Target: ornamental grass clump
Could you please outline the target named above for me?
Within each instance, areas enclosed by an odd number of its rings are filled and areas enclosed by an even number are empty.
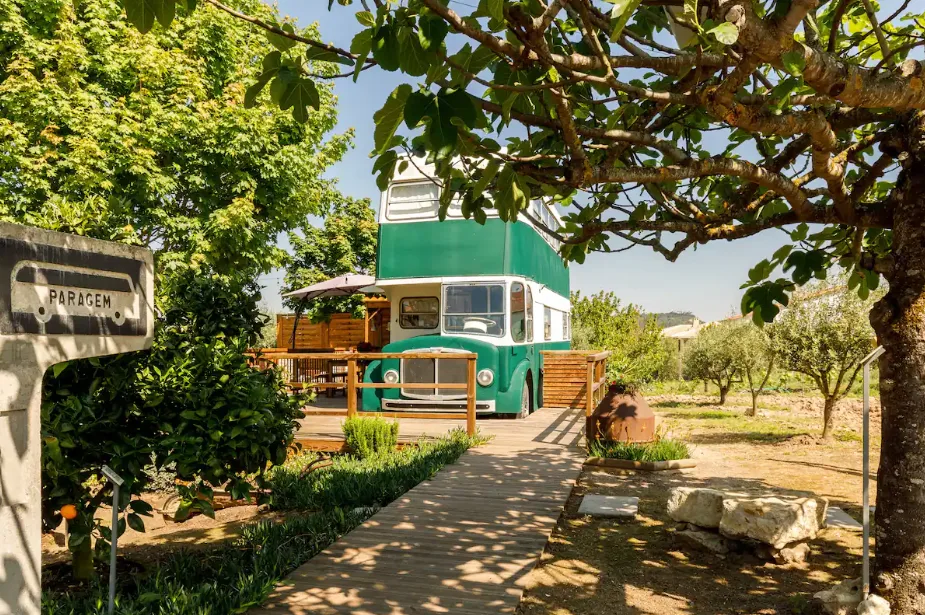
[[[348,447],[361,459],[395,450],[397,445],[399,425],[397,421],[393,422],[388,422],[378,417],[350,417],[343,423],[342,428]]]
[[[618,459],[643,462],[650,462],[669,461],[690,458],[691,448],[683,441],[667,438],[658,438],[652,442],[642,443],[631,443],[602,440],[589,442],[589,456],[612,459]]]

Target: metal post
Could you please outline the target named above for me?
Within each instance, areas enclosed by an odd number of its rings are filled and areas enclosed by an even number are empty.
[[[116,565],[119,515],[119,488],[123,484],[124,480],[110,468],[104,465],[101,472],[112,482],[113,486],[112,520],[111,531],[110,577],[109,578],[109,592],[108,613],[111,615],[114,611],[114,603],[116,579]]]
[[[862,546],[863,550],[862,579],[862,599],[866,601],[870,592],[870,556],[869,549],[870,527],[869,492],[869,422],[870,400],[870,364],[877,359],[886,351],[881,345],[868,355],[863,361],[863,461],[862,465],[863,485],[862,508],[863,540]]]

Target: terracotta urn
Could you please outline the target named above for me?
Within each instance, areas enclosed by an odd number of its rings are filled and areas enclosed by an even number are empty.
[[[655,415],[643,397],[637,392],[630,392],[617,385],[610,385],[606,394],[586,422],[586,433],[590,439],[596,439],[627,442],[649,442],[655,438]]]

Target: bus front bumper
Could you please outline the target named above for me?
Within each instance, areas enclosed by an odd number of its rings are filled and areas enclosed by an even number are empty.
[[[466,411],[467,405],[465,400],[429,400],[407,399],[382,399],[381,410],[393,412],[425,410],[437,413],[442,412],[449,413]],[[478,400],[476,404],[476,413],[495,413],[495,400]]]

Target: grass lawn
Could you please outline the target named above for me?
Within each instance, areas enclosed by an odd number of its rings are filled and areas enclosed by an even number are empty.
[[[691,549],[674,535],[674,524],[664,511],[669,491],[673,486],[700,486],[760,495],[821,495],[859,519],[861,491],[861,450],[852,416],[844,415],[841,436],[823,444],[817,437],[821,430],[821,417],[799,409],[807,405],[797,396],[776,396],[761,405],[758,417],[744,417],[748,396],[733,396],[728,407],[716,407],[700,390],[697,395],[651,395],[649,401],[670,436],[689,442],[698,467],[684,471],[644,473],[599,468],[583,472],[537,569],[529,576],[519,615],[632,615],[807,614],[810,596],[839,580],[860,576],[861,541],[859,533],[829,528],[811,543],[812,555],[807,565],[778,566],[744,554],[716,555]],[[584,494],[639,496],[639,515],[635,521],[623,522],[580,516],[576,512]]]

